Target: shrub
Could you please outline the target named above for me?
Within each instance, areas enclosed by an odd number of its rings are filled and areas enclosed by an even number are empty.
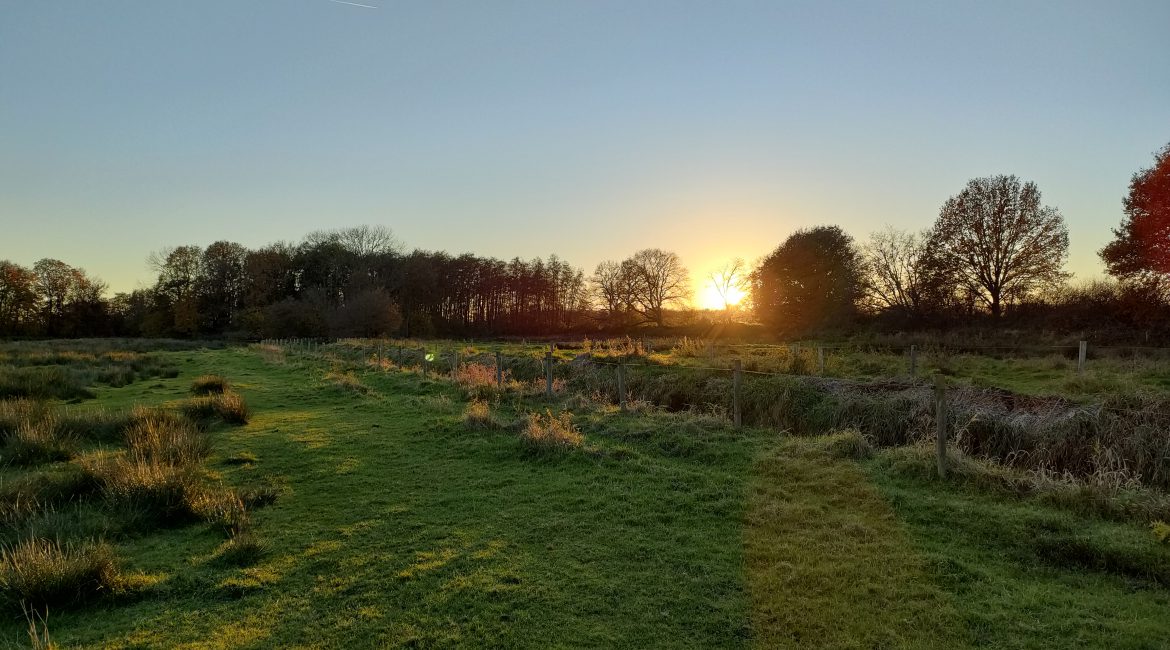
[[[521,433],[521,440],[530,448],[537,450],[562,450],[580,447],[583,442],[583,436],[572,423],[572,414],[566,411],[554,416],[550,411],[546,411],[546,415],[535,413],[529,414],[526,424]]]
[[[474,399],[467,405],[463,415],[463,424],[471,429],[488,428],[494,426],[494,419],[490,407],[486,401]]]
[[[191,388],[191,393],[197,396],[201,396],[225,393],[229,387],[228,381],[223,376],[207,374],[196,378],[193,382]]]
[[[78,604],[103,593],[113,591],[117,586],[119,575],[116,558],[112,548],[104,543],[69,544],[43,539],[30,539],[13,546],[0,549],[0,593],[8,606],[26,603],[34,607],[67,606]]]

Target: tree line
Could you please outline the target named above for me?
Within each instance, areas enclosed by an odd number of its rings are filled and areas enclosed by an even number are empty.
[[[157,275],[153,286],[106,298],[106,285],[82,270],[55,259],[41,259],[30,268],[0,260],[0,336],[72,337],[104,335],[189,337],[230,335],[253,337],[542,335],[562,332],[625,331],[644,326],[699,326],[703,318],[690,310],[691,276],[676,253],[654,248],[637,251],[625,259],[601,262],[590,276],[557,257],[509,260],[404,248],[387,227],[365,226],[313,232],[298,243],[276,243],[255,249],[224,240],[205,247],[181,246],[153,253],[147,261]],[[1058,209],[1043,204],[1039,187],[1009,174],[975,179],[944,203],[932,227],[916,232],[885,228],[860,244],[836,225],[797,231],[754,265],[733,259],[706,279],[726,302],[720,320],[755,320],[771,333],[786,336],[862,327],[899,329],[936,328],[983,319],[993,323],[1053,329],[1123,328],[1165,331],[1170,328],[1170,147],[1157,151],[1153,165],[1133,175],[1113,240],[1099,252],[1112,280],[1072,286],[1067,272],[1068,230]]]

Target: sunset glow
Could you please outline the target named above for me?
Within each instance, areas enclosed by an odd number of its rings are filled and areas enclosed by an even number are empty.
[[[698,295],[698,307],[702,309],[715,310],[721,310],[725,308],[724,298],[712,284],[708,283],[701,291]],[[733,287],[728,290],[728,297],[727,304],[731,306],[737,305],[744,299],[745,295],[741,290]]]

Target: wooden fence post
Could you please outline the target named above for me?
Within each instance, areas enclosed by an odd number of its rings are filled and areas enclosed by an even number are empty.
[[[823,346],[818,346],[817,350],[818,352],[818,374],[823,376],[825,369],[825,359],[824,350]]]
[[[741,399],[742,377],[742,360],[736,359],[734,363],[733,388],[733,414],[734,424],[737,429],[742,426]]]
[[[942,375],[935,375],[935,405],[936,427],[936,460],[939,477],[945,479],[947,475],[946,441],[947,433],[946,381]]]
[[[501,354],[498,350],[495,353],[495,365],[497,388],[502,390],[502,361]]]
[[[1087,341],[1083,340],[1079,342],[1078,365],[1078,374],[1083,374],[1086,362],[1087,348]]]
[[[624,412],[627,410],[626,383],[626,370],[624,362],[618,362],[618,372],[617,376],[618,380],[618,393],[620,409]]]
[[[549,398],[553,396],[553,357],[552,352],[548,352],[545,359],[546,373],[546,394]]]
[[[912,379],[916,377],[917,369],[917,356],[916,345],[911,344],[910,349],[910,376]]]
[[[452,378],[456,378],[458,374],[458,370],[460,361],[460,354],[457,350],[453,352],[453,364],[451,374]]]

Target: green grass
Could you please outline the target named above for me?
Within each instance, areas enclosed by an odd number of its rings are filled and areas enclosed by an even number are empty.
[[[965,490],[955,485],[894,471],[878,457],[866,465],[868,474],[903,523],[916,551],[927,561],[932,580],[948,594],[973,642],[981,647],[1008,648],[1143,648],[1164,647],[1170,640],[1170,589],[1170,548],[1158,544],[1154,535],[1143,526],[1112,523],[1036,504]]]
[[[252,410],[245,426],[211,428],[205,472],[238,488],[241,502],[263,501],[236,543],[225,542],[224,531],[204,525],[181,525],[140,536],[119,536],[113,545],[126,574],[139,577],[139,595],[52,613],[49,625],[54,641],[65,647],[748,647],[1050,647],[1056,645],[1156,647],[1170,639],[1169,591],[1159,583],[1160,546],[1147,525],[1111,523],[1055,508],[892,471],[853,439],[784,438],[769,430],[731,430],[722,417],[648,411],[630,413],[577,398],[540,399],[507,394],[490,402],[491,427],[465,425],[466,395],[451,382],[392,369],[382,372],[317,355],[227,349],[162,352],[179,376],[94,389],[96,406],[126,413],[136,404],[177,406],[187,400],[193,379],[212,372],[227,377]],[[566,409],[583,438],[580,446],[536,453],[520,440],[527,413]],[[0,622],[0,642],[27,643],[27,623],[17,617]],[[329,372],[349,373],[366,391],[340,389]]]

